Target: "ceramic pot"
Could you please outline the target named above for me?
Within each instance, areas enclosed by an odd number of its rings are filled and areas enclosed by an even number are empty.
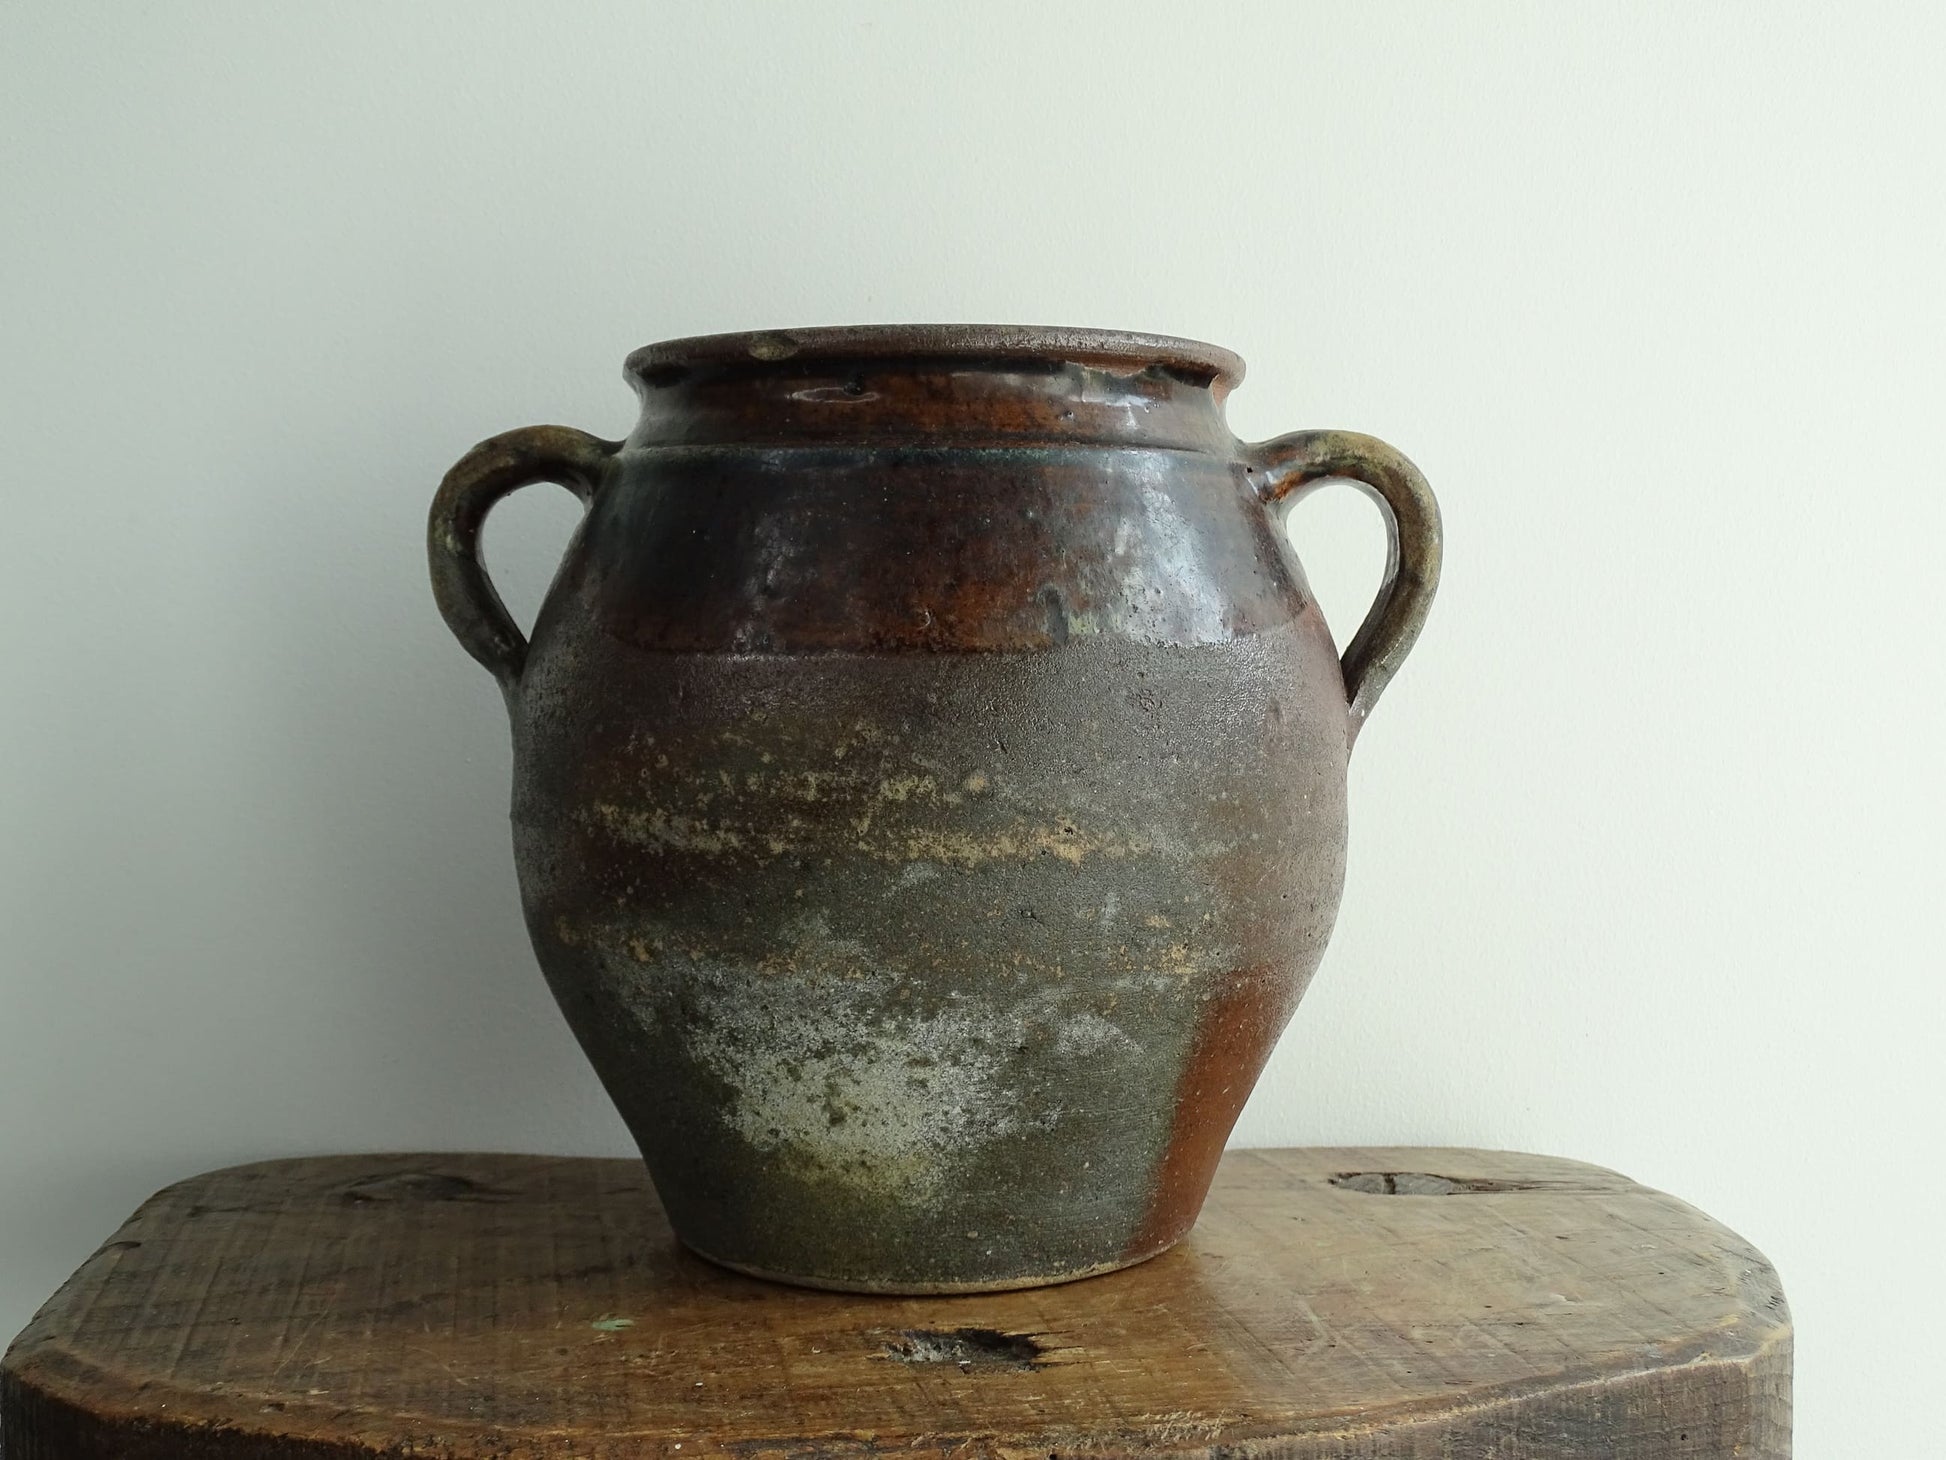
[[[1243,368],[1229,351],[1180,339],[1087,330],[903,326],[728,335],[650,345],[626,363],[643,411],[623,443],[549,425],[485,441],[445,477],[429,521],[433,587],[448,625],[500,682],[513,723],[513,830],[527,924],[553,993],[638,1143],[679,1238],[719,1264],[803,1284],[887,1293],[983,1290],[1070,1280],[1142,1260],[1171,1246],[1193,1223],[1227,1134],[1322,955],[1341,891],[1348,747],[1419,630],[1439,573],[1438,511],[1421,475],[1394,450],[1364,435],[1312,431],[1245,446],[1227,430],[1221,405]],[[1383,505],[1392,551],[1378,599],[1341,660],[1274,509],[1329,477],[1362,484]],[[568,485],[588,506],[527,642],[510,620],[478,560],[479,528],[496,499],[537,480]]]

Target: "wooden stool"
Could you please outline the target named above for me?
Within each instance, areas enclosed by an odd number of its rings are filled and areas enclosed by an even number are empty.
[[[1063,1287],[953,1298],[856,1297],[779,1287],[717,1269],[676,1246],[637,1162],[518,1156],[355,1156],[259,1163],[193,1178],[155,1196],[65,1285],[14,1344],[0,1373],[0,1448],[10,1460],[439,1457],[1002,1456],[1025,1460],[1124,1455],[1764,1460],[1789,1455],[1791,1326],[1776,1275],[1754,1248],[1692,1208],[1601,1169],[1543,1157],[1448,1149],[1310,1149],[1229,1153],[1198,1228],[1179,1248],[1141,1267]]]

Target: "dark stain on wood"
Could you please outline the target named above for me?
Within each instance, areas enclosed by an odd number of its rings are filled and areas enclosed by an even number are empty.
[[[1363,1171],[1341,1173],[1331,1178],[1332,1184],[1342,1189],[1368,1194],[1434,1196],[1531,1191],[1570,1191],[1591,1189],[1572,1182],[1535,1183],[1446,1176],[1427,1172],[1397,1171]]]
[[[342,1193],[344,1200],[351,1203],[455,1201],[482,1202],[502,1202],[510,1199],[511,1193],[495,1190],[469,1178],[441,1172],[405,1172],[368,1177],[346,1184]]]
[[[1041,1362],[1045,1350],[1036,1335],[1007,1333],[989,1328],[960,1328],[948,1330],[907,1330],[883,1345],[889,1357],[904,1363],[949,1363],[963,1372],[1032,1369]]]

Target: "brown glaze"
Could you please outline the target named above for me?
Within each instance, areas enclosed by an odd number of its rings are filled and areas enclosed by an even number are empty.
[[[679,1234],[725,1264],[822,1286],[941,1292],[1059,1281],[1153,1255],[1192,1223],[1227,1132],[1324,948],[1343,877],[1344,760],[1357,727],[1417,633],[1438,574],[1437,508],[1411,464],[1371,438],[1317,432],[1241,447],[1224,426],[1220,403],[1242,364],[1215,347],[1129,334],[986,327],[897,327],[724,336],[648,347],[629,360],[644,412],[625,443],[553,427],[511,433],[475,448],[442,485],[429,528],[435,590],[449,624],[505,689],[515,736],[514,835],[529,926],[550,985],[640,1144]],[[1385,505],[1394,547],[1385,586],[1342,664],[1269,504],[1334,475],[1356,476]],[[507,490],[540,479],[566,481],[590,506],[527,644],[505,615],[476,558],[480,520]]]

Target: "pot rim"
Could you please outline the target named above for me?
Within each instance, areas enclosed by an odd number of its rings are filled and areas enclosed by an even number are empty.
[[[737,332],[677,338],[645,345],[627,356],[625,371],[641,378],[653,369],[662,375],[695,367],[774,364],[791,359],[798,362],[926,358],[1019,359],[1053,360],[1132,371],[1158,366],[1228,390],[1241,380],[1245,367],[1242,358],[1228,349],[1201,341],[1167,335],[1081,327],[972,324],[899,324],[831,326]]]

